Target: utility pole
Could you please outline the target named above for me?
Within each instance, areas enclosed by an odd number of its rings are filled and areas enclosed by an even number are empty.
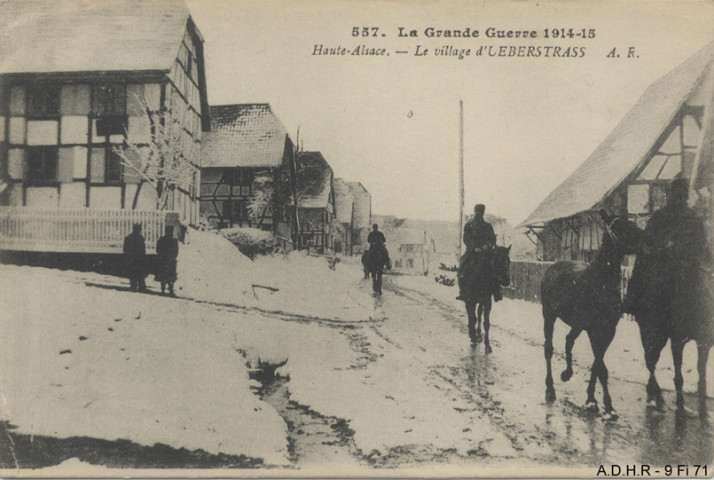
[[[458,245],[459,245],[458,252],[458,263],[460,263],[462,251],[462,241],[461,237],[463,230],[464,210],[464,163],[463,140],[464,133],[463,130],[463,101],[459,99],[459,183],[459,222]]]

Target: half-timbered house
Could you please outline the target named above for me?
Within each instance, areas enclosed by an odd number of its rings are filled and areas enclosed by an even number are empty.
[[[665,204],[668,185],[677,177],[689,179],[691,187],[690,201],[707,218],[711,229],[712,195],[714,191],[714,41],[684,63],[652,84],[633,107],[583,164],[545,198],[522,224],[537,240],[539,259],[547,261],[566,259],[592,260],[602,240],[602,228],[596,212],[602,207],[613,214],[627,216],[643,227],[652,214]]]
[[[369,248],[367,238],[371,229],[372,208],[371,205],[371,195],[361,182],[347,182],[353,197],[353,220],[352,227],[351,254],[359,254]]]
[[[290,170],[289,162],[293,153],[293,146],[286,129],[267,103],[211,106],[211,131],[205,135],[201,151],[202,162],[201,193],[201,214],[216,227],[246,226],[275,231],[286,245],[290,240]]]
[[[347,183],[342,178],[334,178],[335,209],[335,221],[337,225],[333,246],[335,251],[341,253],[351,254],[352,246],[352,237],[354,214],[354,197]]]
[[[298,248],[302,249],[308,247],[315,248],[319,253],[332,248],[333,234],[332,230],[335,213],[335,203],[333,171],[323,156],[320,152],[300,152],[297,163],[298,217],[299,226],[298,235]]]
[[[161,233],[167,210],[184,223],[197,223],[200,173],[195,162],[190,181],[171,190],[163,211],[159,211],[157,190],[144,183],[140,174],[128,167],[117,152],[127,145],[148,145],[154,132],[148,111],[161,112],[182,126],[181,143],[190,149],[200,141],[202,132],[209,128],[202,36],[182,0],[138,0],[85,2],[37,0],[9,0],[0,3],[3,26],[0,30],[0,177],[5,186],[0,206],[0,249],[25,249],[45,251],[84,251],[113,252],[120,248],[123,237],[130,232],[132,223],[143,223],[149,249]]]

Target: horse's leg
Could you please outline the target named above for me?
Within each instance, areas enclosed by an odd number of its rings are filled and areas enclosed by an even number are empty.
[[[656,379],[655,371],[661,352],[665,345],[668,339],[666,334],[661,333],[659,329],[653,327],[647,328],[640,325],[640,335],[644,351],[646,366],[650,373],[649,380],[646,387],[647,395],[647,403],[648,407],[655,407],[658,409],[662,409],[664,405],[664,400],[662,396],[661,389]]]
[[[671,347],[675,372],[674,381],[676,392],[676,404],[678,412],[683,412],[684,408],[683,385],[682,366],[684,342],[682,339],[671,339]]]
[[[489,295],[489,298],[481,304],[483,306],[484,324],[484,333],[485,349],[485,353],[492,353],[492,349],[490,345],[489,339],[490,319],[491,303],[491,299]]]
[[[473,345],[477,344],[478,342],[476,334],[476,324],[477,320],[476,315],[476,303],[468,299],[465,303],[465,307],[467,311],[469,336]]]
[[[377,293],[381,295],[382,293],[382,284],[383,266],[382,268],[381,266],[377,268],[376,273],[376,289]]]
[[[598,342],[594,340],[594,334],[587,330],[588,337],[590,341],[594,359],[591,369],[591,373],[587,389],[587,398],[585,406],[590,410],[597,411],[597,401],[595,397],[595,390],[598,377],[600,373],[601,363],[598,359],[597,348]]]
[[[609,390],[608,381],[609,373],[606,365],[604,361],[605,354],[614,337],[616,330],[616,321],[615,324],[610,331],[605,332],[604,335],[600,336],[600,341],[596,354],[599,358],[600,366],[598,370],[598,374],[603,391],[603,400],[606,419],[611,420],[616,420],[618,416],[613,406]]]
[[[482,322],[483,310],[483,304],[479,302],[478,305],[478,311],[476,329],[476,336],[477,342],[481,342],[482,340],[481,326]]]
[[[697,342],[698,358],[697,366],[698,374],[698,386],[699,408],[699,415],[701,419],[706,420],[708,417],[706,402],[706,371],[710,345]]]
[[[551,360],[553,353],[553,340],[554,324],[557,317],[554,313],[547,311],[544,307],[543,311],[544,321],[544,335],[545,339],[544,348],[544,353],[546,361],[547,372],[546,377],[546,402],[553,402],[556,398],[553,381],[551,366]]]
[[[561,380],[565,382],[569,380],[572,376],[573,372],[572,367],[572,350],[575,342],[578,337],[581,333],[582,329],[572,327],[570,331],[566,337],[566,358],[567,366],[565,370],[561,372]]]

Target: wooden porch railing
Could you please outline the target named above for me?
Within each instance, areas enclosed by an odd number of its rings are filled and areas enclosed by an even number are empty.
[[[165,225],[179,226],[179,216],[178,212],[158,211],[71,209],[44,209],[25,207],[0,207],[0,250],[56,252],[103,253],[122,253],[124,237],[131,233],[134,224],[142,224],[142,234],[145,238],[147,253],[155,251],[156,243],[163,233]]]

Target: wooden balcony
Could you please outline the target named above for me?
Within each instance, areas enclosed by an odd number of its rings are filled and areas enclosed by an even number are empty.
[[[178,232],[179,216],[178,212],[161,211],[71,209],[55,209],[20,207],[0,207],[0,250],[38,252],[112,253],[122,253],[124,237],[131,233],[134,224],[142,224],[142,233],[145,239],[147,253],[155,252],[156,243],[163,234],[165,225],[173,225]]]

